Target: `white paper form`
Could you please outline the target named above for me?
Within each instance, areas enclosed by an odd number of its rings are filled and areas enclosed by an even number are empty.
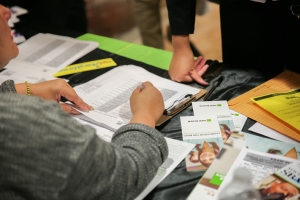
[[[243,148],[230,169],[220,187],[217,192],[216,198],[214,199],[218,199],[219,195],[221,194],[218,192],[224,189],[225,185],[229,184],[233,176],[234,170],[241,167],[247,169],[251,172],[252,176],[252,181],[251,179],[252,184],[254,184],[266,177],[267,177],[282,168],[291,163],[300,163],[300,161],[295,159],[288,158],[283,156],[275,155],[273,154],[263,153],[245,148]]]
[[[34,72],[39,73],[46,74],[46,76],[51,76],[66,66],[69,65],[84,55],[97,48],[100,45],[96,42],[90,42],[77,40],[73,38],[68,37],[49,34],[44,34],[40,33],[30,38],[26,41],[18,46],[19,50],[19,54],[16,58],[11,60],[5,68],[13,70],[17,70],[22,69],[27,76]]]
[[[288,137],[278,132],[263,125],[259,123],[255,123],[252,127],[249,128],[249,130],[254,132],[280,141],[289,143],[294,144],[299,144],[299,142]]]
[[[135,200],[139,200],[144,198],[147,195],[162,181],[169,175],[184,158],[194,147],[196,145],[165,137],[168,146],[169,152],[168,158],[165,161],[159,168],[154,178],[139,196],[135,198]],[[109,130],[89,123],[76,118],[80,123],[85,124],[92,126],[96,130],[96,134],[102,139],[108,142],[111,142],[111,139],[114,133],[115,132],[113,132]]]
[[[132,93],[142,82],[149,81],[161,92],[164,100],[165,108],[168,108],[175,101],[182,98],[187,94],[196,94],[201,90],[163,78],[151,73],[140,67],[132,65],[127,65],[115,68],[100,76],[84,84],[74,87],[75,90],[78,94],[85,102],[94,107],[95,111],[85,112],[81,113],[99,123],[100,126],[107,125],[107,128],[115,130],[129,122],[132,116],[129,100]]]

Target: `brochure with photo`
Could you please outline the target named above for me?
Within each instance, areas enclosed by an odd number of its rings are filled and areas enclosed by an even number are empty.
[[[267,138],[262,138],[262,137],[250,134],[246,134],[245,136],[245,140],[249,149],[256,150],[256,151],[268,153],[278,155],[300,160],[300,143],[296,144],[292,143],[287,143]]]
[[[292,163],[277,171],[273,174],[263,179],[255,184],[254,183],[254,188],[255,188],[260,192],[262,199],[263,200],[298,200],[300,197],[300,163]]]
[[[239,154],[242,148],[247,146],[244,139],[244,134],[240,137],[234,137],[233,133],[223,146],[223,147],[214,161],[204,174],[188,197],[187,200],[198,200],[200,196],[202,199],[209,200],[213,200],[215,196],[218,189],[222,183],[226,175],[230,169],[235,160]]]
[[[224,144],[226,142],[234,130],[236,129],[233,120],[228,106],[227,101],[203,101],[201,102],[194,102],[192,103],[194,115],[197,116],[206,116],[209,112],[209,115],[215,115],[217,118],[221,132]]]
[[[219,125],[216,116],[187,116],[180,118],[181,122],[182,132],[183,141],[190,143],[195,144],[195,148],[185,157],[187,171],[202,171],[207,169],[211,164],[222,148],[223,146],[223,142]]]
[[[243,148],[234,162],[217,192],[214,199],[217,200],[222,194],[218,192],[224,190],[225,186],[230,184],[234,173],[237,168],[244,168],[250,171],[252,176],[251,183],[254,184],[269,176],[284,167],[292,163],[300,163],[298,160],[292,159],[287,157],[281,156],[265,153],[263,153],[245,148]]]

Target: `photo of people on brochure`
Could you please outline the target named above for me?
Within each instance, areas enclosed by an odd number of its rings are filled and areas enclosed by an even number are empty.
[[[222,138],[218,137],[214,137],[216,138],[195,139],[190,139],[185,141],[187,142],[195,144],[196,144],[195,148],[186,156],[186,165],[187,171],[197,171],[206,170],[211,164],[216,157],[223,146],[223,142]]]
[[[231,129],[232,130],[234,130],[234,123],[233,125],[232,121],[228,120],[224,121],[220,121],[222,122],[219,121],[220,131],[221,131],[223,142],[226,143],[226,142],[231,135],[232,133]]]
[[[291,181],[287,181],[279,177],[275,174],[274,174],[258,182],[260,183],[255,184],[255,189],[256,187],[259,191],[261,195],[263,200],[286,200],[297,199],[300,197],[299,194],[299,188]]]
[[[291,158],[300,160],[300,144],[292,144],[274,140],[266,138],[262,138],[258,136],[247,134],[246,136],[245,134],[245,139],[249,148],[258,151],[273,154],[280,155]]]

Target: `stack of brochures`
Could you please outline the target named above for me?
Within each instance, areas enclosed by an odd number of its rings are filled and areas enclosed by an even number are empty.
[[[228,107],[227,101],[203,101],[199,102],[194,102],[192,103],[194,114],[194,116],[186,116],[180,118],[181,122],[182,132],[183,141],[195,144],[195,147],[186,158],[186,165],[187,171],[205,171],[209,167],[220,152],[224,145],[232,134],[242,137],[244,135],[240,135],[240,131],[244,124],[247,118],[240,114],[230,110]]]
[[[237,130],[232,131],[230,136],[219,150],[212,162],[207,168],[204,174],[188,197],[189,200],[202,198],[208,200],[217,200],[221,194],[219,193],[225,185],[230,184],[235,169],[240,168],[246,168],[252,173],[252,183],[260,192],[264,199],[299,199],[299,193],[300,143],[290,143],[278,141],[262,137],[247,133],[241,131],[243,127],[244,123],[239,123],[239,127],[236,126],[239,120],[233,121]],[[219,114],[211,111],[202,112],[202,115],[207,117],[197,119],[200,109],[207,107],[217,107],[219,102],[198,102],[193,104],[194,114],[193,120],[205,120],[210,119],[208,114]],[[185,131],[186,122],[185,119],[182,123],[183,134],[186,134],[191,137],[189,133]],[[281,188],[287,188],[288,192],[284,192],[273,188]],[[200,130],[204,133],[203,127],[199,126],[193,131]],[[214,127],[208,130],[215,130]],[[232,113],[233,120],[235,115]],[[240,122],[245,121],[243,118]],[[237,113],[236,115],[243,116]],[[215,140],[216,137],[211,137]],[[213,145],[210,146],[213,150]]]

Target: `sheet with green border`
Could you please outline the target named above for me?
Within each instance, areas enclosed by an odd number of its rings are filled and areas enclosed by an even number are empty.
[[[166,70],[168,70],[172,55],[172,52],[142,45],[132,43],[112,38],[97,35],[88,33],[78,37],[77,39],[81,40],[90,41],[95,41],[99,43],[99,49],[103,50],[122,56],[138,61],[157,67]]]

